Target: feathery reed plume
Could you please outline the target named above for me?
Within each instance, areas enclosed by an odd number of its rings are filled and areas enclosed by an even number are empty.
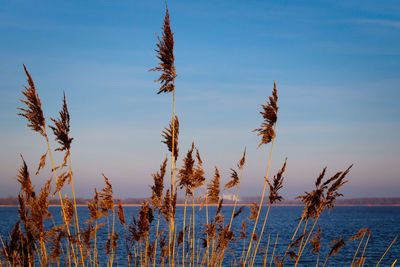
[[[103,214],[107,215],[108,214],[108,210],[112,210],[114,205],[113,196],[113,190],[108,178],[103,174],[101,175],[103,175],[106,186],[103,188],[99,194],[100,198],[99,204]]]
[[[164,129],[162,132],[162,137],[165,139],[161,142],[166,144],[168,148],[168,149],[172,154],[172,148],[174,149],[173,154],[176,162],[179,154],[178,142],[179,132],[179,121],[177,116],[175,114],[174,120],[169,123],[169,127]]]
[[[49,232],[50,237],[52,237],[51,241],[50,239],[51,244],[50,249],[50,261],[55,263],[59,263],[61,251],[62,241],[67,235],[67,234],[63,228],[59,227],[53,227]]]
[[[85,246],[86,246],[87,250],[90,250],[91,244],[91,240],[94,236],[94,227],[90,224],[89,223],[88,227],[81,232],[82,241]]]
[[[105,246],[106,252],[109,256],[117,247],[117,242],[119,238],[117,232],[113,232],[111,236],[108,238]]]
[[[44,232],[44,219],[47,219],[51,217],[51,213],[48,211],[49,203],[49,202],[51,179],[48,179],[43,188],[40,190],[39,195],[38,197],[33,198],[31,202],[30,219],[32,223],[36,230],[35,233],[39,233],[41,236]]]
[[[197,161],[194,168],[193,175],[193,180],[192,178],[193,184],[193,189],[197,188],[203,185],[205,181],[205,176],[203,168],[203,162],[200,155],[199,151],[196,147],[196,159]]]
[[[267,101],[267,105],[261,105],[263,109],[260,113],[264,119],[264,120],[263,124],[262,122],[260,127],[252,131],[257,133],[258,136],[262,136],[262,140],[258,146],[259,148],[261,145],[270,143],[275,136],[275,132],[274,127],[276,123],[277,119],[277,113],[279,108],[277,105],[277,101],[278,99],[276,85],[275,80],[274,83],[274,87],[272,93],[272,97],[269,97],[269,101]]]
[[[44,168],[46,160],[47,152],[46,150],[46,153],[41,156],[39,166],[38,164],[38,168],[35,174],[38,175],[41,169]]]
[[[235,186],[239,183],[239,177],[237,173],[234,169],[231,168],[231,180],[227,183],[225,184],[224,189],[229,189]]]
[[[240,207],[238,211],[234,213],[233,218],[234,219],[240,215],[243,211],[245,208],[245,206],[241,206],[243,207]]]
[[[333,243],[333,245],[329,253],[327,258],[329,258],[337,254],[340,250],[340,249],[346,245],[342,237],[340,237],[336,240],[334,240],[331,242],[331,246]]]
[[[239,229],[240,236],[238,238],[239,241],[246,238],[246,225],[245,220],[242,220],[241,229]]]
[[[304,237],[309,233],[307,232],[305,232],[301,235],[295,240],[290,243],[289,248],[290,250],[285,254],[282,257],[279,263],[279,266],[283,266],[284,264],[286,254],[287,255],[289,256],[290,260],[297,259],[298,255],[295,250],[295,248],[300,248]]]
[[[297,199],[301,199],[305,206],[303,213],[303,217],[306,219],[311,218],[314,220],[321,214],[325,207],[332,210],[334,206],[334,202],[338,196],[343,196],[338,191],[340,187],[347,183],[344,179],[350,170],[353,165],[351,165],[343,172],[338,172],[322,184],[322,180],[326,172],[326,166],[318,177],[315,184],[315,189],[311,193],[307,192],[303,195],[296,197]]]
[[[155,209],[161,209],[162,201],[162,196],[164,185],[164,178],[166,171],[167,157],[163,162],[160,167],[160,171],[154,174],[152,174],[152,176],[154,180],[154,185],[150,187],[152,191],[152,195],[151,199],[152,205]]]
[[[23,258],[22,258],[24,250],[24,239],[25,239],[21,230],[20,223],[18,220],[14,225],[8,242],[5,242],[4,246],[1,249],[1,255],[10,263],[18,263],[22,265],[24,261],[25,262]],[[28,264],[28,262],[25,263]]]
[[[143,238],[147,237],[150,229],[150,225],[154,218],[153,213],[153,212],[147,201],[142,202],[142,206],[139,212],[139,218],[138,225],[139,235],[142,239]]]
[[[353,165],[350,165],[339,177],[328,189],[326,195],[326,207],[330,210],[334,208],[334,202],[338,196],[343,196],[343,194],[339,193],[338,192],[339,188],[349,181],[345,181],[344,179],[349,172]]]
[[[120,199],[117,199],[118,205],[117,213],[119,221],[121,224],[121,225],[125,226],[126,223],[125,218],[124,210],[122,206],[122,203]]]
[[[183,165],[181,169],[180,168],[177,176],[179,180],[179,185],[180,189],[185,188],[186,188],[186,195],[192,195],[193,193],[193,189],[194,185],[193,180],[193,176],[195,160],[193,158],[194,143],[192,142],[191,148],[188,151],[185,158],[183,160]]]
[[[367,233],[369,233],[370,235],[371,232],[369,228],[361,228],[355,235],[349,238],[348,242],[350,242],[358,239],[362,237]]]
[[[217,238],[217,249],[219,252],[220,253],[227,249],[229,245],[229,242],[235,241],[234,236],[234,232],[229,229],[229,225],[228,225],[224,227],[223,226],[219,226],[219,230]]]
[[[157,34],[158,43],[157,44],[157,49],[154,50],[158,53],[157,57],[160,61],[157,67],[150,69],[150,71],[157,71],[162,72],[160,76],[156,81],[161,83],[161,86],[157,94],[174,91],[174,81],[177,75],[174,63],[174,43],[173,34],[170,25],[170,21],[169,16],[168,7],[166,7],[166,12],[162,29],[163,31],[161,40]]]
[[[21,191],[23,191],[25,194],[26,199],[29,201],[31,197],[35,197],[35,194],[31,181],[28,168],[26,163],[22,155],[20,155],[23,163],[22,164],[21,168],[18,171],[17,177],[16,180],[20,183]]]
[[[210,182],[212,183],[208,185],[207,195],[207,199],[209,203],[214,204],[219,202],[220,196],[220,175],[218,170],[216,166],[215,168],[215,172],[213,180]]]
[[[65,184],[67,180],[70,176],[71,175],[67,172],[65,172],[61,173],[58,177],[58,179],[56,183],[56,188],[53,193],[52,196],[56,195],[61,190]]]
[[[162,235],[160,239],[160,251],[161,249],[160,258],[160,264],[164,265],[164,260],[168,255],[168,248],[166,240],[166,236],[164,235]]]
[[[183,236],[184,238],[184,232],[187,232],[187,227],[188,229],[187,225],[185,228],[179,231],[177,239],[177,246],[179,247],[184,241]]]
[[[245,147],[243,154],[243,155],[238,164],[237,163],[237,167],[240,169],[238,170],[242,170],[244,166],[246,158],[246,149]]]
[[[26,100],[21,99],[20,102],[25,103],[28,109],[20,108],[16,108],[22,111],[22,113],[17,114],[24,117],[28,120],[28,125],[32,130],[37,132],[43,136],[45,136],[45,120],[41,106],[41,102],[36,90],[34,83],[24,64],[23,66],[26,74],[29,87],[24,86],[25,90],[21,91],[26,98]]]
[[[66,101],[65,92],[63,94],[63,104],[62,109],[59,113],[61,118],[57,119],[51,118],[54,124],[54,126],[49,126],[53,131],[54,134],[56,138],[54,139],[62,146],[58,148],[57,147],[56,151],[68,151],[70,148],[71,143],[73,139],[73,138],[69,137],[70,125],[70,117]]]
[[[269,196],[269,203],[272,204],[282,200],[284,198],[278,194],[278,191],[283,187],[282,185],[284,177],[283,178],[283,173],[284,173],[286,169],[287,157],[282,167],[274,177],[273,180],[273,181],[272,185],[266,176],[265,178],[269,186],[270,191]]]
[[[321,242],[321,229],[319,225],[318,226],[318,231],[315,233],[310,242],[311,242],[312,249],[312,253],[317,254],[320,252]]]
[[[255,202],[251,203],[252,206],[250,206],[250,215],[248,217],[249,220],[252,221],[256,219],[257,217],[258,212],[259,208],[259,205]]]
[[[95,189],[94,188],[95,193],[93,199],[89,202],[87,204],[89,210],[90,218],[87,222],[87,223],[92,222],[99,219],[102,215],[102,214],[99,209],[100,202],[99,199],[99,194],[97,190]]]
[[[73,222],[74,214],[74,209],[73,204],[65,194],[64,201],[64,207],[66,220],[68,223],[72,223]]]

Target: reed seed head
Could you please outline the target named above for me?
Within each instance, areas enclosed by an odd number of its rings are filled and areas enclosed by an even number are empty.
[[[367,233],[369,233],[370,235],[371,232],[369,228],[361,228],[355,235],[350,238],[348,242],[350,242],[358,239],[362,237]]]
[[[218,170],[216,166],[215,168],[215,172],[213,180],[212,179],[211,184],[208,185],[207,196],[209,203],[214,204],[218,203],[220,198],[220,175]]]
[[[278,110],[277,101],[278,99],[276,85],[275,80],[274,83],[274,87],[272,93],[272,97],[269,97],[269,101],[267,101],[267,105],[261,105],[263,110],[260,113],[265,121],[261,124],[260,128],[253,130],[253,132],[257,132],[257,135],[262,137],[262,139],[258,147],[262,146],[261,145],[270,143],[275,137],[275,130],[274,130],[277,119],[277,114]]]
[[[22,165],[18,172],[16,180],[20,183],[21,191],[25,193],[26,199],[29,201],[31,197],[35,197],[35,193],[32,185],[28,168],[26,163],[22,155],[21,156],[22,161]]]
[[[179,153],[178,143],[179,131],[179,121],[177,116],[175,114],[174,119],[174,120],[169,123],[169,127],[164,129],[162,132],[162,136],[164,139],[162,142],[166,144],[168,148],[168,149],[172,154],[172,147],[174,147],[174,155],[175,161],[177,160]],[[174,139],[174,143],[172,146],[172,139]]]
[[[252,221],[256,219],[258,214],[259,209],[259,205],[255,202],[253,202],[252,204],[251,202],[250,211],[250,215],[248,217],[249,220]]]
[[[173,34],[171,29],[170,22],[168,7],[166,7],[166,12],[162,29],[162,35],[161,40],[157,34],[158,41],[156,51],[157,55],[156,57],[160,60],[159,64],[154,68],[150,69],[150,71],[157,71],[161,72],[160,77],[155,81],[161,83],[161,86],[157,94],[168,92],[172,92],[175,90],[174,81],[177,75],[174,63],[174,43]]]
[[[39,96],[36,92],[36,89],[33,81],[24,64],[23,66],[26,74],[29,87],[25,86],[23,87],[26,89],[21,91],[24,96],[25,96],[26,100],[22,99],[19,100],[26,105],[26,108],[16,108],[22,112],[17,114],[24,117],[28,120],[27,126],[33,130],[37,132],[43,136],[45,136],[45,119],[43,113]]]
[[[71,143],[73,139],[73,138],[69,137],[70,127],[70,117],[66,101],[65,93],[64,91],[63,98],[63,103],[61,111],[59,112],[60,118],[58,119],[51,118],[54,124],[54,126],[49,126],[52,130],[56,138],[54,139],[62,146],[58,148],[57,147],[56,151],[68,151],[70,148]]]
[[[321,244],[321,229],[319,225],[318,226],[318,230],[313,236],[311,240],[312,252],[312,253],[317,254],[320,252]]]
[[[122,206],[122,203],[120,199],[117,199],[118,204],[118,208],[117,212],[118,218],[121,224],[121,225],[125,226],[126,223],[125,218],[124,210]]]
[[[286,170],[287,158],[286,158],[284,163],[282,167],[274,177],[273,179],[273,183],[271,184],[269,180],[266,178],[267,183],[268,183],[270,191],[269,196],[269,203],[272,204],[277,203],[277,202],[282,200],[284,198],[278,194],[278,192],[283,186],[283,178],[284,180],[283,174],[285,171]]]
[[[192,145],[191,147],[188,151],[183,161],[183,165],[181,169],[180,168],[177,176],[179,180],[179,185],[180,189],[185,188],[186,190],[186,194],[188,195],[192,195],[193,193],[194,182],[193,179],[194,167],[195,161],[193,157],[194,144],[192,141]]]
[[[152,205],[155,209],[160,209],[162,204],[162,195],[164,187],[164,178],[166,171],[166,167],[168,159],[166,158],[160,166],[160,171],[152,175],[154,181],[154,185],[150,187],[152,191],[152,195],[151,199]]]
[[[334,240],[330,243],[333,244],[333,245],[329,253],[327,258],[329,258],[337,254],[340,250],[340,249],[346,245],[342,237],[340,237],[336,240]]]

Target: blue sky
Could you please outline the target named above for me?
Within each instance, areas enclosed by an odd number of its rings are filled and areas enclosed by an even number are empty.
[[[276,172],[287,156],[288,164],[283,193],[286,198],[291,199],[305,190],[310,190],[317,175],[325,165],[330,175],[355,163],[343,191],[345,197],[400,196],[400,104],[400,6],[397,1],[168,1],[175,40],[176,78],[176,110],[181,122],[180,150],[182,156],[194,141],[204,159],[207,174],[210,179],[215,165],[220,169],[225,183],[228,178],[230,168],[235,166],[246,145],[248,154],[243,180],[242,195],[260,195],[266,168],[268,148],[255,149],[260,139],[251,131],[261,123],[260,106],[271,93],[273,79],[277,81],[280,108],[277,129],[277,137],[272,158],[272,173]],[[165,5],[162,1],[0,1],[0,196],[14,196],[18,191],[15,176],[20,165],[19,153],[23,154],[33,172],[46,148],[41,137],[27,129],[24,118],[16,116],[22,87],[27,82],[21,64],[26,64],[35,82],[47,118],[56,116],[61,104],[62,90],[66,91],[71,116],[72,160],[78,196],[91,196],[94,186],[102,187],[102,171],[110,178],[119,197],[144,197],[150,195],[151,173],[155,172],[168,152],[161,142],[161,132],[171,118],[172,94],[155,95],[159,85],[153,82],[158,75],[147,71],[158,63],[155,55],[156,33],[160,34]],[[32,177],[37,189],[51,174],[47,168],[37,177]]]

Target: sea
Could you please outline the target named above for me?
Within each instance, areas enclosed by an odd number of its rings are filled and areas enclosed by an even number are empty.
[[[347,243],[337,254],[328,259],[325,266],[350,266],[358,246],[360,245],[355,261],[360,257],[364,250],[365,261],[364,266],[374,266],[380,261],[380,266],[390,266],[399,259],[393,266],[400,266],[400,244],[399,239],[395,240],[390,249],[386,252],[391,243],[400,233],[400,206],[336,206],[332,212],[324,211],[317,223],[314,232],[320,227],[322,244],[319,255],[311,253],[312,248],[308,243],[297,266],[316,266],[318,261],[318,266],[322,266],[332,248],[332,241],[341,238]],[[272,257],[282,257],[298,224],[303,210],[303,206],[272,206],[270,210],[264,233],[261,238],[259,249],[263,253],[258,253],[254,262],[254,266],[263,266],[266,252],[266,266],[270,266]],[[249,237],[253,228],[253,223],[246,218],[250,212],[249,207],[245,207],[244,211],[235,219],[232,228],[236,238],[240,235],[238,231],[241,229],[242,220],[246,221],[247,239],[233,242],[226,251],[223,266],[233,266],[240,260],[244,247],[248,247]],[[18,207],[0,207],[0,232],[3,242],[7,241],[14,224],[18,219]],[[126,238],[128,234],[116,219],[115,228],[119,235],[118,247],[114,262],[116,266],[128,266],[126,248]],[[204,232],[206,220],[206,209],[195,206],[194,209],[196,242],[195,247],[202,246],[201,238],[205,236]],[[108,237],[106,225],[98,233],[99,259],[101,266],[107,266],[107,258],[104,247]],[[54,217],[46,221],[46,226],[50,227],[55,224],[60,224],[62,220],[59,207],[49,207]],[[124,206],[127,224],[132,224],[132,214],[138,219],[140,206]],[[78,213],[81,227],[86,227],[85,221],[90,218],[87,207],[79,206]],[[356,234],[361,228],[369,228],[371,232],[370,238],[366,234],[360,246],[361,239],[349,241],[350,237]],[[178,206],[176,214],[176,221],[178,229],[182,229],[184,207]],[[222,211],[226,223],[229,223],[233,207],[224,205]],[[256,232],[260,233],[267,209],[263,206]],[[186,212],[186,226],[190,225],[193,212],[192,206],[188,206]],[[156,231],[157,213],[155,211],[151,230],[153,239]],[[217,210],[216,206],[209,206],[208,211],[209,218],[214,218]],[[294,266],[294,260],[285,259],[285,266]],[[304,222],[299,229],[297,235],[304,233]],[[314,223],[311,219],[307,224],[307,232]],[[160,230],[166,226],[161,218]],[[297,252],[298,248],[293,249]]]

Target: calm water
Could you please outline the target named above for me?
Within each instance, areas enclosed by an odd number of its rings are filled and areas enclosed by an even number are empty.
[[[323,214],[319,220],[322,231],[322,242],[320,260],[320,267],[330,249],[328,245],[332,240],[342,236],[345,242],[361,228],[369,227],[372,233],[365,252],[366,258],[365,266],[375,266],[396,235],[400,234],[400,207],[345,207],[337,206],[333,212]],[[282,256],[295,229],[303,207],[291,206],[271,207],[265,232],[259,248],[267,248],[268,236],[270,236],[270,245],[267,258],[271,258],[273,247],[277,234],[279,234],[275,251],[275,255]],[[0,232],[3,239],[7,239],[8,235],[17,219],[17,207],[0,207]],[[343,247],[339,254],[329,259],[327,266],[349,266],[351,262],[359,241],[354,241]],[[396,259],[400,258],[400,244],[397,240],[381,262],[381,266],[390,266]],[[126,266],[126,257],[124,247],[122,227],[118,224],[117,230],[121,232],[117,260],[119,266]],[[234,255],[226,253],[225,265],[229,266],[234,257],[240,258],[243,247],[243,240],[231,245]],[[310,253],[307,246],[304,252],[298,266],[315,266],[317,256]],[[201,237],[204,228],[202,224],[205,220],[205,208],[201,212],[196,206],[196,236]],[[132,222],[131,213],[138,214],[139,207],[125,207],[125,213],[128,223]],[[231,228],[236,232],[241,226],[241,221],[250,213],[247,207],[242,214],[236,220],[236,224]],[[105,226],[103,231],[98,232],[98,242],[103,248],[107,237],[107,230]],[[80,222],[85,222],[89,215],[86,207],[78,207]],[[51,211],[55,217],[56,224],[60,224],[60,208],[51,206]],[[230,219],[232,208],[227,206],[222,209],[226,220]],[[183,207],[178,207],[177,214],[177,223],[182,224]],[[256,257],[255,266],[262,265],[263,255]],[[215,215],[216,207],[209,207],[210,218]],[[258,233],[260,232],[264,216],[261,214]],[[99,257],[102,265],[106,265],[106,257]],[[248,232],[252,230],[251,223],[247,227]],[[293,266],[293,262],[286,261],[288,266]],[[192,212],[191,207],[188,211],[189,217]],[[48,226],[53,223],[49,219]],[[152,225],[155,229],[155,221]],[[186,224],[188,225],[188,218]]]

